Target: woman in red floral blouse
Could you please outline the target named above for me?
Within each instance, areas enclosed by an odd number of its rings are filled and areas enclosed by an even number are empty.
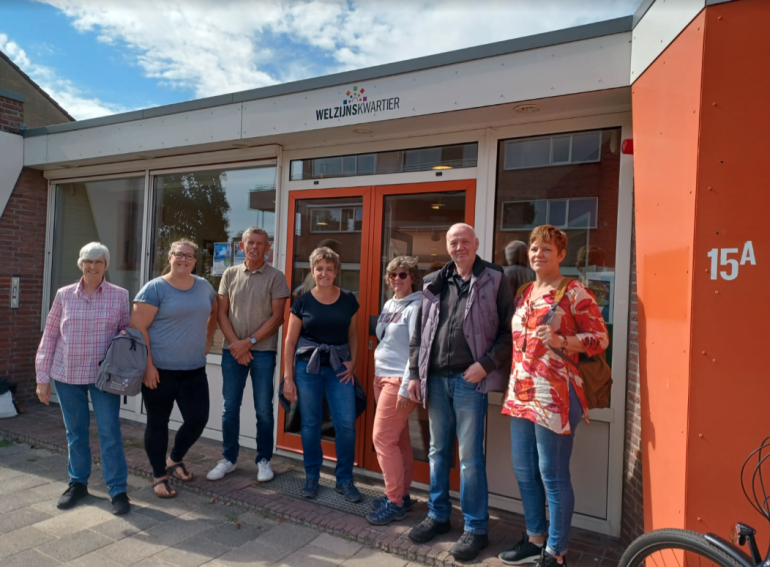
[[[539,567],[549,567],[564,563],[575,500],[569,470],[575,429],[583,414],[589,416],[581,378],[573,365],[566,363],[553,349],[561,349],[578,364],[580,352],[592,356],[606,349],[609,342],[608,331],[593,294],[578,280],[570,281],[549,325],[544,324],[563,278],[559,268],[566,255],[567,235],[549,224],[533,229],[530,239],[529,259],[537,279],[522,293],[512,320],[513,354],[512,375],[501,413],[511,416],[512,460],[524,507],[527,535],[511,549],[500,554],[503,563],[515,565],[535,561]],[[550,526],[546,523],[545,507],[547,497],[550,515]]]

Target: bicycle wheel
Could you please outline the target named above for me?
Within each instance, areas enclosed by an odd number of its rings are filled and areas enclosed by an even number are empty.
[[[662,529],[645,534],[635,540],[624,553],[619,562],[618,567],[743,567],[740,563],[709,543],[702,534],[680,529]]]

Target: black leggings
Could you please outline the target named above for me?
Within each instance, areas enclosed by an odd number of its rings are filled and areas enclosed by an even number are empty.
[[[150,389],[143,385],[142,391],[147,417],[147,421],[144,439],[146,452],[153,470],[154,478],[166,476],[166,453],[168,445],[168,425],[175,400],[183,417],[183,423],[177,432],[170,457],[173,462],[181,462],[188,451],[200,437],[207,423],[209,415],[209,391],[205,367],[193,370],[158,370],[160,380],[156,389]]]

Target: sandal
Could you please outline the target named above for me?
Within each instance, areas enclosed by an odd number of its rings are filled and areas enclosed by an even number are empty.
[[[156,482],[152,485],[153,491],[156,496],[163,499],[173,498],[177,496],[177,492],[173,490],[169,483],[168,479],[163,479]],[[168,494],[160,494],[153,489],[158,486],[163,484]]]
[[[188,471],[183,463],[179,463],[174,465],[169,466],[166,470],[167,474],[183,482],[188,482],[193,480],[194,476]],[[181,475],[178,470],[180,467],[185,476]]]

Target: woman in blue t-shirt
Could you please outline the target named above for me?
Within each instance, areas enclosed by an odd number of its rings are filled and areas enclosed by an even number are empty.
[[[140,290],[134,301],[130,326],[142,332],[148,347],[148,360],[142,390],[147,416],[145,435],[145,447],[153,472],[154,479],[153,490],[159,498],[172,498],[178,493],[168,483],[169,474],[186,483],[194,478],[184,465],[183,458],[202,433],[207,423],[209,414],[209,393],[206,372],[206,359],[216,327],[216,293],[208,280],[191,274],[196,262],[197,245],[185,239],[172,243],[168,256],[170,272],[150,281]],[[175,437],[174,447],[167,459],[168,425],[175,401],[184,420]]]
[[[315,288],[297,298],[291,308],[285,345],[284,366],[284,396],[291,402],[298,400],[301,419],[301,437],[306,478],[302,493],[305,498],[316,498],[323,456],[321,441],[321,430],[324,394],[328,403],[334,428],[337,463],[335,471],[337,490],[350,502],[358,502],[363,498],[353,482],[353,466],[355,454],[355,424],[356,414],[354,374],[358,350],[357,325],[358,302],[353,293],[333,285],[341,264],[338,254],[326,246],[314,250],[310,257],[311,272],[315,282]]]

